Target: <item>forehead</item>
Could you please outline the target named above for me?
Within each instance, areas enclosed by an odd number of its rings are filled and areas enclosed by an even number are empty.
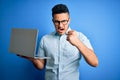
[[[54,14],[53,19],[56,20],[65,20],[69,18],[69,14],[67,13],[62,13],[58,14]]]

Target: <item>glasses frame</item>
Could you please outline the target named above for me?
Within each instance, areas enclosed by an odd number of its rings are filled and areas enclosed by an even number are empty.
[[[61,22],[64,26],[65,25],[68,23],[69,19],[67,20],[61,20],[63,21],[53,20],[53,21],[56,26],[60,25]]]

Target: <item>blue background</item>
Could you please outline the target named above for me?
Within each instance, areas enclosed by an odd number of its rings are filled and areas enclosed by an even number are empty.
[[[0,0],[0,80],[43,80],[44,73],[44,69],[42,70],[37,70],[30,61],[27,60],[19,57],[13,54],[12,54],[8,51],[9,47],[10,36],[11,28],[15,27],[20,28],[34,28],[39,29],[39,34],[38,41],[44,35],[53,31],[54,31],[54,26],[52,22],[51,9],[55,4],[61,3],[65,3],[68,7],[70,9],[71,21],[71,25],[70,23],[71,28],[84,33],[90,40],[97,56],[98,56],[99,62],[99,66],[95,68],[90,66],[85,62],[83,58],[80,62],[80,79],[83,80],[120,80],[120,75],[119,77],[120,71],[120,61],[119,63],[120,55],[120,38],[119,34],[120,20],[120,1],[118,0],[42,0]]]

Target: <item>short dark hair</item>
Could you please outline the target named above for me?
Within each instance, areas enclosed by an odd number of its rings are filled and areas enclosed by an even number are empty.
[[[55,5],[52,9],[52,16],[53,18],[54,14],[64,13],[68,13],[69,15],[69,10],[65,4],[59,4]]]

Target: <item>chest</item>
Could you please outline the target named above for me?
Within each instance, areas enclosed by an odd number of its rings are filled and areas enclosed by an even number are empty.
[[[80,56],[78,55],[80,54],[78,49],[67,41],[66,38],[66,36],[60,36],[62,37],[56,36],[58,37],[53,37],[46,41],[45,44],[45,48],[46,56],[54,58],[54,57],[58,57],[69,58],[76,56]]]

